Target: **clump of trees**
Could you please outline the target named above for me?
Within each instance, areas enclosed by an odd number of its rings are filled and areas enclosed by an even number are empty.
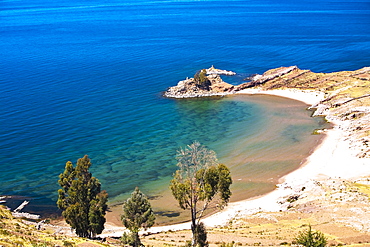
[[[178,169],[171,180],[170,187],[172,193],[181,208],[190,210],[191,214],[191,225],[192,237],[191,246],[208,246],[207,237],[207,232],[204,224],[200,221],[211,202],[216,204],[219,208],[223,208],[228,202],[231,195],[230,187],[232,181],[229,169],[224,164],[219,164],[215,152],[204,147],[199,142],[195,141],[190,145],[183,149],[181,148],[176,156]],[[58,191],[58,198],[57,205],[63,211],[62,214],[67,222],[75,231],[78,236],[83,237],[92,238],[101,233],[104,229],[105,217],[107,206],[108,195],[105,191],[101,191],[101,185],[98,179],[92,176],[88,169],[91,167],[91,161],[87,155],[79,159],[75,168],[70,160],[66,164],[64,172],[60,174],[58,182],[61,187]],[[139,236],[139,230],[143,229],[146,230],[155,224],[155,217],[148,199],[140,190],[136,187],[130,198],[124,203],[121,218],[123,224],[131,233],[131,235],[124,234],[122,239],[125,243],[135,247],[142,246]]]
[[[121,215],[121,219],[125,227],[130,230],[131,236],[124,234],[122,239],[125,244],[129,244],[135,247],[141,246],[141,242],[138,234],[140,229],[144,229],[145,230],[149,228],[154,225],[155,221],[155,217],[148,199],[139,189],[140,188],[136,187],[130,198],[123,204],[123,214]]]
[[[211,83],[207,76],[207,74],[206,69],[203,69],[199,71],[194,75],[194,80],[196,85],[200,88],[205,90],[209,90],[209,88],[211,85]]]
[[[300,245],[307,247],[325,247],[327,244],[327,240],[323,233],[322,233],[318,231],[314,231],[311,229],[311,225],[310,224],[308,229],[304,231],[299,233],[295,238],[295,242]]]
[[[65,171],[59,175],[58,183],[62,188],[58,190],[58,197],[57,206],[63,211],[62,214],[66,221],[75,231],[78,236],[88,238],[92,238],[99,234],[104,230],[105,216],[107,208],[107,203],[108,195],[106,191],[101,191],[101,184],[97,178],[93,177],[89,170],[92,162],[86,154],[83,158],[78,159],[76,167],[73,166],[72,162],[68,161],[65,167]]]
[[[227,204],[231,195],[230,187],[232,181],[229,169],[224,164],[219,164],[215,152],[204,147],[199,142],[195,141],[184,149],[180,149],[177,154],[178,166],[179,168],[174,175],[174,177],[171,181],[170,188],[175,199],[179,202],[179,206],[183,209],[189,209],[191,213],[191,219],[192,241],[191,246],[207,246],[206,235],[206,231],[204,225],[199,222],[205,211],[213,200],[217,198],[218,207],[221,208]]]

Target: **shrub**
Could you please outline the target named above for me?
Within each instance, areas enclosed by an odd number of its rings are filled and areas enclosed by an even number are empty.
[[[134,245],[134,241],[135,242],[133,237],[132,234],[131,234],[124,232],[121,238],[120,239],[122,243],[122,244],[126,245],[130,245],[130,246]]]
[[[67,247],[71,247],[75,246],[74,243],[70,242],[66,240],[63,241],[63,246]]]
[[[196,245],[200,247],[206,247],[208,246],[207,237],[207,232],[205,227],[203,223],[204,222],[200,222],[200,223],[196,225],[195,234]]]
[[[211,83],[208,78],[207,75],[207,73],[205,69],[202,70],[197,72],[194,76],[194,80],[197,86],[200,88],[207,90],[209,90],[209,85],[210,87]]]
[[[297,237],[295,237],[295,242],[300,245],[307,247],[323,247],[327,245],[327,240],[323,233],[322,233],[318,231],[312,231],[311,226],[310,224],[308,230],[306,230],[302,232],[299,233]]]

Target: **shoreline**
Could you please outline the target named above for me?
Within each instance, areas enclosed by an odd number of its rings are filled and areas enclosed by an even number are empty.
[[[256,95],[260,94],[265,95],[272,95],[287,98],[294,100],[300,101],[306,104],[311,106],[311,107],[320,103],[325,98],[325,94],[321,92],[313,91],[306,91],[295,89],[277,89],[273,90],[251,89],[244,89],[235,93],[236,94]]]
[[[289,205],[286,199],[293,195],[296,195],[305,190],[314,190],[314,184],[320,181],[335,179],[354,180],[370,175],[370,166],[365,164],[370,162],[369,158],[359,158],[355,156],[355,151],[350,149],[350,141],[346,138],[345,131],[343,127],[344,123],[340,121],[331,119],[329,122],[334,126],[324,132],[325,136],[321,142],[303,162],[299,168],[292,172],[281,178],[275,190],[265,195],[229,204],[224,210],[213,215],[203,220],[206,225],[210,227],[216,227],[225,224],[232,219],[260,212],[277,212],[286,210]],[[264,94],[284,97],[303,102],[311,106],[308,108],[315,108],[325,97],[324,93],[315,91],[305,91],[294,89],[280,89],[272,90],[250,89],[246,89],[238,92],[238,94],[246,94],[250,95],[257,94]]]
[[[338,179],[351,180],[360,178],[370,174],[370,167],[365,164],[369,162],[369,158],[358,158],[350,148],[350,144],[348,138],[346,140],[345,130],[343,121],[336,121],[331,118],[329,122],[333,124],[333,128],[324,131],[324,138],[308,157],[304,160],[299,168],[283,177],[276,186],[277,188],[270,193],[256,197],[236,202],[229,203],[223,210],[202,219],[207,227],[216,227],[226,225],[232,220],[254,214],[260,212],[277,212],[287,210],[290,204],[287,199],[293,195],[297,195],[304,191],[306,193],[315,189],[315,184],[332,179]],[[249,95],[258,94],[262,94],[273,95],[303,102],[310,106],[310,108],[315,108],[325,97],[324,93],[315,91],[305,91],[294,89],[280,89],[272,90],[250,89],[245,89],[236,93]],[[141,233],[157,233],[167,231],[174,231],[190,229],[190,222],[179,224],[153,227]],[[125,230],[121,227],[111,226],[108,221],[107,228],[101,235],[103,237],[112,236],[121,236]]]

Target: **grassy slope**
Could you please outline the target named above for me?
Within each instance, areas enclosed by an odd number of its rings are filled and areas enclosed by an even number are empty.
[[[292,88],[306,90],[312,90],[325,92],[329,102],[339,101],[341,99],[351,99],[366,95],[370,95],[370,68],[366,67],[355,71],[345,71],[329,73],[316,73],[306,70],[295,69],[288,73],[263,83],[264,84],[259,86],[265,89]],[[266,75],[272,74],[282,69],[280,68],[265,72]],[[362,99],[369,105],[370,101],[369,97]]]
[[[19,246],[86,246],[110,246],[108,245],[104,245],[84,239],[71,237],[60,235],[52,234],[55,232],[47,228],[40,231],[36,230],[36,225],[29,222],[18,219],[13,218],[11,212],[4,207],[0,205],[0,246],[8,247]]]

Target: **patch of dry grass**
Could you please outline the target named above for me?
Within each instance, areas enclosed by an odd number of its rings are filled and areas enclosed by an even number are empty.
[[[20,219],[16,219],[12,216],[11,212],[4,207],[0,205],[0,246],[6,247],[23,246],[67,246],[87,246],[85,245],[79,245],[85,243],[94,244],[94,246],[109,246],[107,245],[103,245],[97,242],[95,244],[91,241],[85,239],[73,237],[69,237],[65,235],[59,235],[54,233],[53,229],[46,227],[39,231],[34,223],[25,221]]]
[[[214,247],[221,246],[222,243],[235,243],[231,246],[270,246],[293,245],[294,238],[300,232],[306,230],[310,224],[313,230],[323,232],[328,240],[329,246],[338,246],[342,245],[351,246],[370,246],[370,228],[367,223],[370,219],[364,212],[370,210],[369,196],[370,194],[370,180],[365,179],[361,179],[354,182],[337,179],[327,180],[316,183],[317,189],[311,191],[305,191],[300,198],[292,203],[292,207],[288,211],[276,212],[260,212],[255,214],[232,220],[227,226],[217,228],[207,229],[210,247]],[[142,241],[147,245],[154,246],[184,246],[187,240],[191,239],[191,231],[179,231],[177,232],[167,232],[145,236]]]

